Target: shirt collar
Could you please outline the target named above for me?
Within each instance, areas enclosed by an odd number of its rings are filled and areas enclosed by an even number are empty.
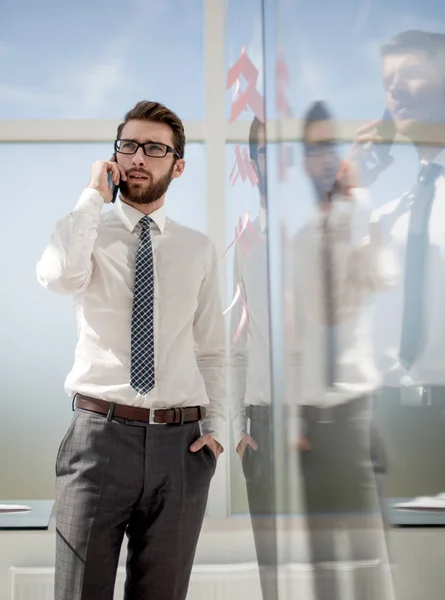
[[[432,162],[439,165],[444,168],[445,168],[445,150],[442,150],[436,157]]]
[[[114,210],[126,228],[132,233],[140,220],[144,215],[142,212],[122,201],[120,197],[118,197],[115,203]],[[165,207],[161,206],[160,208],[150,213],[150,217],[160,230],[161,234],[164,232],[166,221]]]
[[[421,155],[420,156],[420,166],[422,166],[426,165],[430,163],[432,164],[436,164],[442,167],[443,168],[445,168],[445,149],[439,152],[432,160],[430,160]]]

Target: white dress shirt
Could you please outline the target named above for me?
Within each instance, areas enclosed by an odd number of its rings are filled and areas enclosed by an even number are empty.
[[[143,396],[130,386],[131,321],[136,257],[141,229],[139,221],[144,215],[118,198],[112,210],[101,212],[104,202],[97,190],[85,189],[71,214],[61,219],[57,224],[50,243],[37,266],[38,281],[45,287],[61,294],[73,294],[75,298],[78,338],[73,367],[66,380],[66,391],[70,396],[79,393],[119,404],[152,409],[206,405],[207,415],[202,424],[202,432],[211,434],[221,445],[225,444],[226,380],[226,351],[225,330],[219,291],[218,260],[214,246],[207,236],[166,218],[163,207],[150,214],[155,283],[154,328],[155,358],[155,387]]]
[[[249,311],[246,324],[235,342],[234,339],[241,322],[243,309],[240,299],[231,310],[230,326],[231,348],[231,393],[234,428],[236,445],[240,441],[247,429],[246,405],[270,405],[271,401],[270,388],[271,384],[270,377],[269,330],[269,292],[266,226],[266,214],[264,209],[260,206],[260,215],[251,223],[256,235],[248,229],[244,232],[241,241],[235,245],[233,273],[234,295],[238,284]],[[251,249],[248,254],[240,250],[243,243]]]
[[[377,366],[381,371],[384,385],[392,387],[418,385],[445,385],[445,172],[436,181],[434,198],[429,221],[429,247],[427,253],[427,265],[425,294],[426,308],[426,344],[415,362],[408,371],[399,363],[399,356],[402,327],[404,296],[404,279],[402,275],[398,285],[376,301],[373,310],[374,322],[373,327]],[[396,255],[403,274],[405,269],[406,247],[408,237],[411,205],[408,193],[376,210],[372,218],[379,223],[383,238]],[[445,150],[432,161],[445,167]]]
[[[325,383],[326,356],[325,351],[326,336],[322,252],[323,219],[327,217],[320,211],[296,236],[293,254],[293,309],[295,317],[294,344],[290,359],[295,375],[295,394],[300,404],[331,407],[373,392],[379,385],[379,376],[375,365],[366,305],[372,294],[383,291],[395,284],[398,278],[397,264],[391,253],[381,242],[377,225],[370,228],[371,210],[367,190],[355,188],[353,202],[336,195],[329,215],[328,226],[331,231],[331,253],[334,275],[334,290],[336,353],[336,381],[332,390]]]

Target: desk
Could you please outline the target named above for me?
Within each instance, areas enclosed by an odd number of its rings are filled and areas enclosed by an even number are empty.
[[[28,506],[32,509],[26,512],[12,513],[4,513],[0,514],[0,530],[48,530],[50,520],[52,515],[54,504],[54,500],[18,500],[4,501],[0,500],[0,504],[23,505]]]
[[[400,502],[407,502],[413,498],[392,498],[386,500],[384,510],[387,519],[393,526],[409,526],[416,527],[420,526],[425,527],[445,527],[445,511],[409,510],[401,510],[393,507],[394,505]]]

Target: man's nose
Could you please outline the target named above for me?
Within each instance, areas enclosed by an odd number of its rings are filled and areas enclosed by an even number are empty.
[[[139,147],[137,151],[133,156],[132,162],[134,166],[144,166],[146,163],[146,157],[142,148],[143,147]]]
[[[338,166],[338,162],[339,162],[337,157],[336,154],[332,153],[327,153],[322,156],[321,161],[323,168],[327,169],[332,170],[336,169]]]
[[[390,85],[389,92],[393,98],[397,100],[402,98],[408,93],[406,80],[399,75],[397,73],[393,78]]]

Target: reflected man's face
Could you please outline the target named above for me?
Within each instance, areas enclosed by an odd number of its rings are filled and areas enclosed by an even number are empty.
[[[332,189],[339,169],[340,161],[332,121],[328,120],[312,122],[307,128],[305,138],[305,168],[307,173],[314,183],[317,190],[323,196]]]
[[[382,71],[386,102],[397,129],[401,134],[408,137],[415,136],[421,123],[445,121],[445,82],[427,53],[420,51],[394,53],[386,56],[382,59]]]

